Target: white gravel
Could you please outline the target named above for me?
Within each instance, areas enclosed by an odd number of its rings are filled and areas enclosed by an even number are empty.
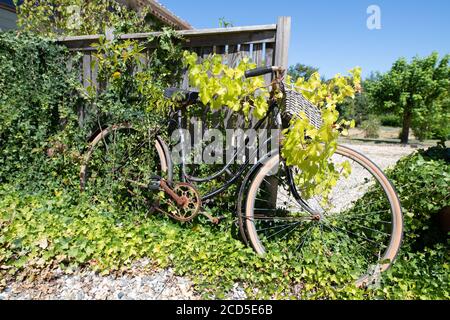
[[[348,178],[341,178],[338,182],[330,197],[330,202],[334,205],[330,212],[341,212],[342,210],[353,206],[354,201],[363,196],[371,186],[375,184],[375,180],[368,171],[364,169],[358,164],[351,162],[352,168],[352,172]],[[363,154],[377,165],[383,170],[393,167],[401,158],[414,152],[416,149],[409,147],[403,147],[388,145],[379,146],[369,145],[346,145],[350,148]],[[341,157],[336,156],[335,159],[338,163],[342,161]]]
[[[0,295],[0,300],[33,300],[37,299],[42,300],[174,300],[178,299],[189,300],[194,300],[199,299],[199,295],[194,292],[192,283],[188,280],[184,278],[175,276],[172,270],[164,270],[150,274],[140,274],[124,275],[119,277],[115,276],[102,276],[90,271],[78,271],[69,275],[64,273],[59,269],[52,272],[51,276],[51,280],[37,280],[11,283]]]
[[[363,154],[384,170],[395,165],[397,161],[406,156],[413,153],[419,149],[409,146],[387,145],[373,145],[343,144],[343,145],[348,147]]]
[[[200,299],[200,295],[194,291],[192,282],[185,278],[175,276],[171,269],[151,273],[141,271],[143,266],[150,263],[146,260],[139,262],[140,266],[132,273],[121,276],[101,276],[91,271],[81,270],[69,275],[63,273],[60,269],[53,271],[50,280],[37,280],[30,282],[18,282],[10,283],[0,294],[0,300],[12,299],[17,300],[25,299],[60,300],[90,300],[94,299],[101,300],[153,300],[158,299],[163,300],[182,299],[191,300]],[[385,169],[394,165],[400,158],[414,152],[415,148],[386,145],[352,145],[347,146],[366,155],[380,167]],[[246,299],[246,293],[237,283],[226,297],[230,299]]]

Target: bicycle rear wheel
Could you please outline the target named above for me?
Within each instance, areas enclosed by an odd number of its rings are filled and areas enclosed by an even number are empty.
[[[151,131],[143,129],[136,129],[128,124],[119,124],[103,129],[93,140],[86,151],[80,170],[80,191],[91,193],[94,197],[98,194],[102,193],[111,199],[120,200],[131,197],[136,200],[140,199],[149,204],[153,197],[152,183],[156,183],[158,179],[155,177],[169,178],[165,175],[170,175],[163,147],[155,135]]]
[[[302,199],[301,185],[295,184],[295,176],[301,173],[294,167],[286,167],[277,155],[263,165],[255,175],[249,187],[243,215],[246,232],[250,244],[258,254],[264,254],[272,250],[281,251],[290,259],[303,263],[321,264],[328,267],[330,273],[339,274],[343,277],[354,280],[359,287],[377,278],[380,273],[387,270],[395,260],[401,244],[403,228],[401,206],[397,195],[393,187],[382,171],[372,162],[364,156],[353,150],[340,146],[331,161],[335,166],[346,160],[352,165],[352,174],[347,178],[341,177],[333,189],[326,206],[319,195],[308,200]]]

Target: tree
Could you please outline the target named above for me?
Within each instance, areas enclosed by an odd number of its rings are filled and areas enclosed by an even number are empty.
[[[288,71],[288,75],[291,76],[294,81],[298,79],[299,78],[303,78],[307,81],[308,81],[312,74],[313,74],[319,70],[320,69],[299,63],[297,64],[289,67]]]
[[[450,88],[450,55],[446,55],[440,60],[438,53],[434,52],[429,56],[424,58],[418,57],[413,58],[409,64],[406,59],[401,58],[394,63],[390,71],[377,77],[374,81],[369,82],[367,89],[373,107],[377,113],[395,112],[400,114],[402,118],[403,126],[401,134],[401,142],[405,144],[408,143],[409,132],[412,127],[419,136],[419,140],[430,137],[434,128],[443,127],[447,127],[446,118],[448,121],[449,110],[445,97],[449,96]]]

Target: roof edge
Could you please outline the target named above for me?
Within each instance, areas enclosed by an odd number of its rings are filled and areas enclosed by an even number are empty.
[[[3,9],[12,13],[16,13],[16,8],[13,6],[8,5],[3,3],[0,3],[0,9]]]
[[[147,1],[150,5],[150,11],[158,18],[164,22],[168,22],[170,24],[174,25],[183,30],[190,30],[195,29],[189,23],[177,16],[164,6],[162,4],[155,0],[147,0]]]

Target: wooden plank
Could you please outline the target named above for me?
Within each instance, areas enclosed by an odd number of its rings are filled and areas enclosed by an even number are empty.
[[[267,27],[252,27],[230,28],[208,29],[192,30],[180,31],[179,33],[185,40],[184,46],[188,47],[239,44],[243,43],[247,44],[252,43],[275,42],[276,30],[276,25],[270,25]],[[62,37],[57,41],[72,50],[96,50],[90,46],[98,42],[101,35],[90,35],[86,36]],[[129,39],[141,41],[146,40],[150,37],[161,35],[160,31],[159,32],[148,33],[126,34],[118,36],[119,39]],[[112,39],[113,35],[109,32],[107,37]]]
[[[251,58],[250,53],[250,44],[241,44],[240,47],[239,51],[240,53],[240,59],[243,59],[245,57]]]
[[[288,51],[290,35],[290,17],[280,17],[276,25],[269,25],[245,27],[224,28],[180,31],[179,34],[183,36],[185,40],[183,44],[184,48],[197,53],[200,62],[205,57],[212,53],[220,54],[224,57],[223,62],[232,67],[236,67],[244,56],[249,56],[259,66],[264,65],[278,65],[287,68],[288,62]],[[71,51],[79,51],[84,54],[78,66],[80,70],[80,81],[85,87],[91,84],[97,87],[103,84],[97,84],[98,70],[90,67],[91,52],[96,50],[91,44],[98,42],[100,35],[89,35],[85,36],[67,37],[59,39],[60,43],[66,46]],[[152,36],[158,36],[162,33],[151,33],[129,34],[117,36],[121,39],[131,39],[143,41]],[[237,117],[233,120],[227,116],[227,122],[232,122],[233,127],[245,124],[244,119]],[[184,89],[189,87],[187,74],[184,74],[181,85]],[[151,51],[154,47],[147,45],[148,53],[145,63],[150,64]],[[266,75],[265,79],[269,84],[272,76]],[[79,119],[84,120],[84,109]],[[112,38],[113,33],[109,32],[107,37]]]
[[[212,53],[213,55],[213,47],[211,46],[207,46],[209,47],[202,47],[201,54],[201,55],[203,59],[208,58]]]
[[[265,46],[265,60],[264,62],[266,66],[273,66],[274,64],[274,44],[270,43],[266,43]],[[267,74],[266,76],[265,74],[265,80],[266,84],[269,84],[272,80],[272,76],[271,74]]]
[[[85,53],[83,56],[82,63],[82,72],[79,73],[82,75],[82,82],[84,87],[86,88],[90,86],[91,76],[91,57],[89,53]],[[84,107],[84,105],[80,104],[77,109],[78,118],[79,122],[79,126],[82,127],[84,126],[85,117],[86,115],[86,111]]]
[[[185,71],[182,77],[181,84],[181,88],[184,89],[189,89],[190,85],[189,84],[189,78],[188,73],[189,72]]]
[[[91,85],[97,90],[99,89],[98,80],[98,60],[96,56],[92,55],[91,58],[91,81],[92,81]]]
[[[222,58],[222,63],[226,64],[227,63],[226,58],[227,60],[226,47],[227,46],[222,45],[220,46],[216,46],[214,47],[214,51],[216,55],[220,55]]]
[[[144,53],[143,55],[139,57],[139,63],[137,64],[136,71],[138,72],[142,72],[147,64],[148,60],[148,58],[146,54]]]
[[[237,45],[230,45],[229,47],[228,45],[228,50],[227,57],[228,65],[233,68],[237,66],[239,62],[239,58],[238,47]]]
[[[72,71],[73,65],[73,60],[71,59],[69,59],[66,64],[67,69],[69,72]]]
[[[263,44],[254,44],[253,46],[252,59],[255,64],[259,67],[262,66],[263,62]]]
[[[273,30],[269,32],[263,32],[235,34],[213,35],[199,35],[187,37],[183,38],[185,39],[183,46],[188,47],[220,45],[229,45],[248,44],[252,43],[275,42],[276,40],[276,34]]]
[[[108,27],[110,28],[106,28],[105,33],[105,37],[107,41],[111,41],[114,40],[115,36],[114,34],[115,30],[115,28],[114,28]]]
[[[83,85],[85,88],[89,86],[90,85],[91,77],[91,56],[89,53],[85,53],[83,56],[83,64],[82,68],[83,72]]]
[[[274,31],[278,28],[276,24],[271,24],[267,25],[262,25],[250,26],[238,27],[222,28],[200,29],[186,30],[178,31],[177,34],[185,37],[199,35],[220,35],[238,33],[252,32],[263,31]],[[162,32],[152,32],[148,33],[140,33],[121,35],[120,38],[123,39],[131,39],[144,38],[146,39],[151,36],[158,36],[162,34]],[[71,40],[72,37],[64,37],[66,38],[61,38],[61,40]],[[82,37],[77,37],[76,40],[82,40]]]
[[[214,50],[215,54],[220,55],[225,55],[226,53],[226,46],[224,45],[217,45],[219,46],[214,46]]]
[[[275,65],[282,67],[286,70],[288,67],[288,53],[290,41],[291,25],[291,17],[279,17],[277,27],[276,43],[275,54]]]

